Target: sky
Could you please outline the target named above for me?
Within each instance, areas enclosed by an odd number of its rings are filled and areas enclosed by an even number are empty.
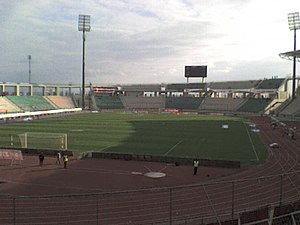
[[[293,31],[289,30],[287,18],[288,13],[300,11],[300,0],[81,0],[0,0],[0,82],[8,82],[29,83],[29,64],[28,55],[31,55],[31,75],[30,79],[32,83],[67,84],[80,84],[82,80],[82,32],[78,32],[78,15],[82,14],[91,16],[91,31],[86,33],[86,65],[85,82],[95,84],[140,84],[185,83],[184,67],[188,65],[208,65],[207,82],[262,79],[276,77],[284,78],[292,74],[292,61],[280,58],[279,53],[293,51]],[[200,78],[190,78],[188,82],[202,82]]]

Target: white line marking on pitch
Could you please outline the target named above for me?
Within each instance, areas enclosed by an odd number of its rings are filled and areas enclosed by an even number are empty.
[[[178,142],[167,151],[164,155],[164,156],[168,154],[180,144],[184,141],[182,140]]]
[[[253,151],[254,152],[256,157],[256,161],[259,161],[259,159],[254,145],[251,137],[247,127],[245,123],[244,124],[244,125],[248,135],[248,137],[251,143]]]
[[[112,146],[107,146],[103,148],[98,151],[99,152],[101,152],[111,147]]]

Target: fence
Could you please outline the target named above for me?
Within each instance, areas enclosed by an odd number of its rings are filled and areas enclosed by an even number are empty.
[[[290,221],[292,225],[299,221],[300,200],[299,189],[299,171],[277,175],[221,182],[214,182],[173,187],[147,189],[117,192],[93,193],[47,196],[0,196],[0,224],[13,225],[47,225],[64,224],[73,225],[80,224],[103,225],[135,225],[142,224],[148,225],[211,224],[268,224],[269,220]]]
[[[152,155],[125,153],[117,153],[95,152],[86,152],[88,153],[83,153],[82,157],[91,158],[113,159],[127,160],[142,161],[160,162],[169,163],[177,163],[181,165],[192,165],[194,159],[192,158],[184,157],[186,158],[180,157],[165,156],[159,155]],[[241,164],[239,161],[219,160],[199,159],[201,167],[202,166],[220,167],[227,168],[240,168]]]

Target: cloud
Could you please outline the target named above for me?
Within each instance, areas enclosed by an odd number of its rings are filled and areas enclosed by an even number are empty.
[[[0,28],[1,34],[0,76],[3,81],[26,82],[28,75],[28,63],[27,56],[32,54],[32,82],[49,83],[81,83],[82,34],[77,29],[78,14],[86,14],[91,15],[91,32],[86,34],[86,81],[97,83],[142,83],[185,82],[183,71],[184,66],[193,64],[208,65],[209,70],[208,79],[213,81],[225,79],[230,80],[254,78],[260,79],[267,74],[271,75],[286,76],[290,71],[290,63],[279,58],[278,53],[288,51],[292,48],[292,32],[288,31],[287,20],[287,13],[297,10],[298,0],[291,0],[288,5],[285,0],[244,0],[151,0],[147,1],[133,0],[116,0],[112,1],[98,0],[75,1],[69,0],[56,1],[48,0],[24,1],[10,0],[2,0],[0,4]]]

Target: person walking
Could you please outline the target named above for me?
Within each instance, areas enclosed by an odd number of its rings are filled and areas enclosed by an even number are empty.
[[[197,172],[199,165],[199,160],[198,159],[194,159],[193,163],[194,169],[194,175],[198,174],[197,173]]]
[[[61,162],[61,153],[60,150],[57,154],[56,164],[59,164],[60,166]]]
[[[68,155],[64,155],[63,160],[64,164],[64,168],[67,168],[67,164],[69,160],[68,157]]]
[[[38,155],[39,160],[39,164],[41,168],[43,165],[44,157],[45,159],[43,152],[40,152],[39,157]]]

